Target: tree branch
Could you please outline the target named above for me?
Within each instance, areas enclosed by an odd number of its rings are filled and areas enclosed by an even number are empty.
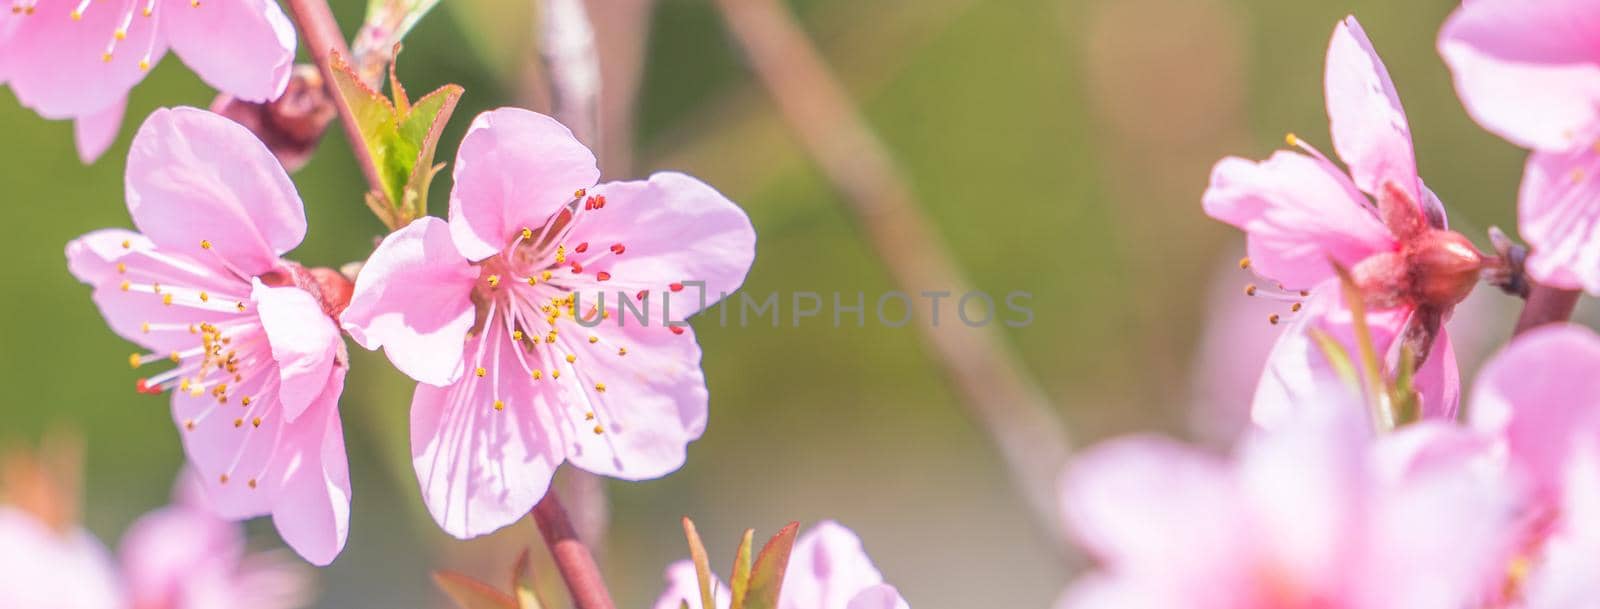
[[[342,99],[336,89],[332,61],[335,56],[350,60],[351,55],[338,25],[326,0],[286,0],[291,14],[307,44],[308,49],[321,74],[324,85],[333,99],[340,118],[341,125],[357,163],[371,191],[383,192],[383,185],[374,162],[365,144],[351,109]]]
[[[850,210],[901,290],[909,292],[932,289],[965,292],[970,284],[958,271],[932,224],[922,215],[912,190],[887,150],[873,133],[792,15],[776,0],[716,0],[731,32],[748,54],[753,69],[787,123],[828,178],[844,194]],[[1070,451],[1063,427],[1042,390],[1023,371],[1022,365],[1006,347],[1004,338],[993,327],[969,328],[962,324],[933,325],[926,320],[918,325],[924,343],[963,398],[971,416],[985,428],[1003,456],[1018,488],[1024,493],[1040,524],[1052,531],[1059,530],[1054,494],[1055,480]]]
[[[1538,326],[1567,321],[1571,316],[1581,293],[1576,290],[1568,290],[1546,286],[1535,283],[1531,288],[1514,330],[1514,335],[1520,335]]]
[[[571,594],[576,609],[616,609],[592,555],[577,535],[565,509],[552,489],[547,492],[543,500],[535,506],[532,515]]]

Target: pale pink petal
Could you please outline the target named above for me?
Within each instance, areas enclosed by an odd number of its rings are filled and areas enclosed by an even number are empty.
[[[1454,346],[1447,331],[1441,326],[1428,358],[1416,372],[1414,383],[1420,399],[1421,414],[1424,419],[1441,420],[1454,420],[1459,409],[1461,380]]]
[[[844,609],[909,609],[909,605],[901,596],[895,587],[887,584],[879,584],[862,590],[849,601]]]
[[[165,52],[165,40],[157,37],[155,24],[150,20],[133,19],[125,39],[117,42],[110,61],[106,61],[105,54],[125,14],[124,5],[104,2],[87,4],[80,21],[69,16],[80,3],[69,1],[45,1],[34,4],[35,14],[9,19],[27,19],[26,27],[18,27],[0,49],[0,54],[16,59],[3,62],[9,85],[22,104],[51,119],[75,118],[101,111],[124,96],[147,72],[139,67],[150,48],[149,65],[154,66]]]
[[[180,607],[178,601],[183,589],[196,583],[196,578],[211,579],[223,575],[207,568],[213,564],[233,565],[242,557],[245,545],[242,528],[195,508],[179,506],[171,506],[145,514],[132,524],[124,534],[119,545],[122,571],[129,599],[134,607]]]
[[[1600,294],[1600,151],[1585,148],[1569,153],[1534,152],[1528,160],[1519,195],[1518,215],[1520,231],[1532,250],[1526,262],[1527,272],[1542,284]]]
[[[1327,393],[1346,391],[1346,386],[1324,352],[1312,337],[1312,331],[1325,332],[1343,346],[1353,361],[1358,358],[1353,317],[1343,305],[1339,280],[1329,280],[1312,289],[1297,315],[1284,330],[1268,355],[1252,404],[1252,419],[1260,426],[1272,430],[1291,419],[1299,409],[1328,404]],[[1407,311],[1397,310],[1369,312],[1367,322],[1376,353],[1383,358],[1403,327]]]
[[[556,420],[556,413],[564,411],[553,379],[534,380],[522,363],[520,345],[513,343],[501,315],[495,315],[483,332],[464,343],[472,370],[451,386],[442,388],[422,383],[417,386],[411,408],[411,454],[426,505],[438,524],[448,533],[462,539],[487,534],[522,519],[544,495],[556,468],[562,461],[569,422]],[[475,374],[481,366],[484,376]]]
[[[1600,553],[1600,451],[1596,450],[1596,438],[1590,436],[1575,444],[1565,468],[1561,506],[1562,519],[1545,548],[1543,559],[1529,576],[1526,586],[1527,608],[1532,609],[1592,609],[1595,599],[1600,596],[1600,578],[1595,577],[1595,556]]]
[[[689,609],[704,609],[696,569],[690,560],[680,560],[670,565],[663,574],[667,584],[666,589],[659,595],[654,605],[654,609],[679,609],[686,603]],[[713,596],[719,609],[726,609],[731,603],[730,592],[727,586],[719,580],[713,572],[712,576]]]
[[[126,106],[126,97],[117,100],[103,109],[77,118],[74,123],[75,144],[81,161],[87,164],[93,163],[111,146],[120,130]]]
[[[325,389],[302,416],[284,429],[270,478],[265,482],[274,496],[272,510],[273,521],[283,540],[303,558],[317,566],[327,566],[341,552],[348,538],[350,512],[351,490],[345,445],[337,403],[342,392],[347,367],[336,366]]]
[[[1451,15],[1439,34],[1439,50],[1454,73],[1456,88],[1469,113],[1484,127],[1521,146],[1558,152],[1588,145],[1600,132],[1600,44],[1600,6],[1589,0],[1542,0],[1534,3],[1517,0],[1478,0],[1465,3]]]
[[[96,285],[117,272],[115,262],[125,254],[136,249],[146,250],[152,247],[149,241],[137,233],[128,230],[112,228],[92,231],[68,243],[66,250],[68,268],[75,278],[86,284]]]
[[[1056,602],[1053,609],[1170,609],[1178,602],[1194,603],[1194,609],[1226,609],[1226,600],[1208,604],[1205,597],[1183,597],[1179,599],[1163,598],[1150,582],[1136,581],[1098,573],[1083,576],[1075,580]]]
[[[1574,325],[1551,325],[1532,330],[1518,337],[1484,366],[1476,381],[1470,410],[1474,425],[1493,433],[1503,433],[1512,458],[1545,492],[1558,488],[1566,460],[1571,453],[1574,438],[1600,434],[1600,376],[1594,373],[1600,366],[1600,340],[1589,329]]]
[[[106,322],[119,336],[156,352],[160,356],[176,351],[185,351],[199,346],[199,339],[189,328],[195,324],[237,319],[243,315],[225,303],[249,302],[249,285],[212,267],[195,263],[184,258],[166,255],[137,239],[128,239],[132,248],[115,260],[126,271],[118,273],[114,265],[111,274],[102,277],[95,287],[93,298]],[[203,291],[215,306],[206,307],[198,297]],[[167,295],[173,296],[173,305],[165,304]]]
[[[0,607],[22,609],[125,609],[126,605],[111,556],[102,543],[86,531],[76,527],[64,532],[55,531],[29,514],[10,506],[0,505]]]
[[[274,464],[285,452],[283,440],[290,426],[315,425],[313,418],[305,414],[292,425],[287,422],[274,395],[280,382],[275,371],[268,369],[246,370],[245,381],[230,386],[229,394],[252,397],[251,407],[241,407],[237,398],[224,405],[205,391],[197,396],[183,390],[173,391],[171,396],[173,420],[191,466],[203,482],[206,506],[222,518],[240,520],[270,514],[274,506],[273,489],[269,475]]]
[[[590,277],[605,271],[610,279],[595,286],[599,289],[619,290],[628,295],[646,289],[659,299],[664,291],[672,300],[671,311],[675,320],[682,320],[739,288],[754,260],[756,235],[745,212],[713,188],[692,177],[671,172],[653,174],[648,181],[610,182],[593,189],[606,198],[604,208],[583,211],[566,241],[574,247],[587,242],[587,255],[573,255]],[[668,292],[669,284],[686,285],[677,293]]]
[[[356,280],[350,304],[340,317],[343,326],[357,343],[368,349],[381,348],[399,370],[421,382],[443,386],[459,380],[463,367],[461,346],[474,321],[475,312],[470,297],[479,273],[454,247],[446,222],[426,216],[387,236],[366,262]]]
[[[1407,118],[1388,73],[1359,22],[1352,16],[1344,19],[1335,29],[1328,52],[1325,79],[1327,106],[1335,149],[1348,167],[1356,185],[1367,193],[1378,193],[1385,182],[1393,183],[1411,195],[1413,201],[1421,201],[1416,168]]]
[[[686,460],[687,446],[704,432],[708,411],[708,394],[700,364],[701,352],[690,327],[678,335],[654,319],[649,327],[636,326],[629,313],[619,312],[590,332],[601,340],[593,344],[581,337],[567,341],[576,354],[576,365],[567,367],[558,398],[565,419],[583,424],[569,443],[567,458],[574,465],[590,472],[628,480],[652,479],[676,471]],[[594,433],[583,419],[591,411],[603,433]],[[605,391],[597,391],[598,384],[604,384]]]
[[[576,191],[592,187],[599,176],[594,155],[571,135],[569,130],[550,117],[522,109],[503,108],[478,115],[463,138],[455,163],[454,184],[450,198],[449,219],[456,246],[472,261],[484,259],[504,249],[523,228],[538,229],[576,195]]]
[[[217,2],[169,2],[160,13],[162,32],[176,54],[205,81],[220,91],[247,101],[260,102],[274,100],[285,91],[293,65],[296,38],[294,28],[275,0],[229,0]]]
[[[278,397],[283,407],[283,414],[291,423],[315,400],[322,394],[335,365],[336,356],[342,340],[338,329],[323,311],[321,306],[311,294],[297,287],[269,287],[256,280],[252,296],[278,368],[281,382]]]
[[[1292,152],[1279,152],[1259,163],[1232,157],[1221,160],[1212,171],[1210,186],[1202,197],[1206,214],[1246,231],[1252,267],[1258,274],[1292,289],[1306,289],[1334,275],[1330,260],[1349,267],[1375,253],[1394,250],[1395,240],[1377,217],[1371,205],[1338,169],[1327,161]]]
[[[138,229],[164,250],[202,258],[218,255],[244,273],[257,276],[275,267],[279,256],[299,244],[306,231],[305,213],[295,187],[270,151],[243,126],[212,113],[192,108],[157,109],[138,130],[129,153],[126,183],[128,207]],[[212,253],[202,249],[202,241],[210,243]]]
[[[1178,587],[1216,581],[1217,566],[1248,559],[1247,550],[1239,542],[1245,523],[1236,488],[1222,460],[1158,437],[1128,437],[1095,447],[1075,459],[1062,476],[1060,497],[1068,530],[1109,570],[1178,583]]]
[[[834,521],[823,521],[814,526],[797,540],[784,578],[779,601],[779,609],[853,609],[852,600],[860,592],[883,583],[883,578],[863,549],[860,539],[851,531]]]

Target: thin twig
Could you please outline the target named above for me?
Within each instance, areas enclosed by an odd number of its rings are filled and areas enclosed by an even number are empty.
[[[598,102],[601,84],[599,61],[595,48],[595,35],[583,0],[540,0],[539,50],[549,80],[554,117],[567,126],[579,140],[593,147],[598,141]]]
[[[1540,285],[1535,283],[1531,288],[1514,330],[1514,335],[1520,335],[1529,330],[1542,325],[1566,321],[1571,317],[1581,293],[1575,290],[1569,290]]]
[[[535,506],[532,515],[571,594],[576,609],[616,609],[592,555],[576,533],[566,511],[553,490],[547,492],[543,500]]]
[[[383,185],[374,162],[361,134],[350,107],[339,100],[339,94],[336,88],[332,63],[335,56],[349,60],[351,55],[338,25],[326,0],[286,0],[295,22],[306,41],[308,49],[322,76],[329,93],[334,99],[342,127],[356,161],[371,191],[383,192]]]
[[[962,277],[930,222],[921,214],[916,199],[888,151],[875,136],[791,14],[776,0],[717,0],[722,14],[786,121],[817,164],[841,192],[901,290],[940,290],[965,294],[969,283]],[[1069,452],[1064,428],[1042,390],[1022,372],[1022,366],[993,327],[971,328],[953,322],[936,325],[925,320],[918,325],[924,341],[966,402],[972,416],[987,429],[1042,526],[1058,531],[1053,483]]]

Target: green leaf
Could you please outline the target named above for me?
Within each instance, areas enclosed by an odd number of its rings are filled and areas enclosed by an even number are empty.
[[[1391,400],[1394,406],[1397,427],[1420,420],[1420,402],[1415,385],[1416,357],[1410,346],[1402,345],[1398,369],[1391,393]]]
[[[537,591],[530,563],[530,551],[525,548],[520,555],[514,567],[512,586],[517,604],[518,609],[543,609],[544,604]]]
[[[1359,395],[1362,390],[1359,374],[1347,350],[1333,336],[1318,328],[1310,328],[1307,333],[1334,369],[1338,377],[1353,391]]]
[[[751,559],[754,529],[746,529],[737,552],[733,569],[731,573],[730,582],[731,596],[734,604],[742,605],[748,592],[752,568]]]
[[[1380,431],[1387,431],[1395,428],[1395,418],[1382,363],[1376,350],[1366,315],[1364,296],[1348,268],[1331,261],[1340,279],[1342,296],[1351,315],[1358,355],[1364,378],[1364,393],[1373,411],[1374,421]]]
[[[764,546],[757,557],[751,574],[748,591],[744,598],[732,605],[731,609],[777,609],[782,583],[800,524],[796,522],[786,526]]]
[[[682,521],[689,547],[692,560],[695,566],[702,599],[702,608],[716,608],[713,595],[711,570],[709,564],[709,559],[702,540],[698,534],[697,530],[691,519],[685,516]]]
[[[381,192],[369,194],[367,204],[392,231],[426,214],[427,194],[433,178],[439,169],[433,162],[439,138],[464,90],[459,85],[447,85],[412,103],[390,69],[394,100],[365,85],[349,65],[337,58],[334,65],[334,81],[341,98],[353,115],[382,186]]]
[[[488,585],[461,574],[445,571],[436,571],[433,575],[436,583],[446,595],[462,609],[519,609],[515,600]]]

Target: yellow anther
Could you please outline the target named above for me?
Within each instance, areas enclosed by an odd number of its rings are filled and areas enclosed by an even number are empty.
[[[241,405],[247,407],[251,404],[252,400],[251,396],[245,396],[241,398]]]
[[[534,370],[530,373],[533,380],[540,380],[542,377],[542,370]]]
[[[117,271],[119,274],[126,273],[127,268],[125,263],[118,262],[116,266]]]
[[[169,293],[162,295],[162,300],[163,304],[169,306],[173,304],[173,295]]]
[[[148,334],[150,331],[150,326],[149,322],[142,322],[141,327],[141,332]]]
[[[168,359],[175,363],[180,363],[182,360],[180,353],[176,351],[172,351],[169,355]]]
[[[528,285],[533,286],[537,285],[537,278],[530,276],[527,280]]]
[[[477,367],[475,371],[475,375],[480,378],[485,377],[487,372],[484,367]]]
[[[120,285],[120,289],[125,292],[129,291],[131,286],[130,282],[126,280],[123,280]]]
[[[598,342],[599,338],[596,336],[591,336],[588,340],[589,343],[594,344]]]
[[[236,418],[234,422],[234,428],[241,428],[244,422],[242,418]]]
[[[151,17],[153,14],[153,9],[147,6],[141,12],[142,16],[147,17]]]
[[[102,62],[108,63],[112,61],[113,57],[112,53],[107,52],[102,55]]]
[[[82,19],[83,15],[81,11],[77,10],[73,10],[70,15],[71,15],[71,19],[77,21]]]
[[[1300,141],[1298,137],[1293,133],[1286,133],[1285,139],[1286,143],[1290,146],[1298,146]]]
[[[129,356],[130,367],[135,369],[139,367],[142,363],[142,358],[140,354],[134,353]]]
[[[199,297],[202,302],[209,302],[209,297],[208,292],[202,291],[199,293]]]
[[[524,227],[521,231],[521,235],[523,239],[532,239],[533,233],[530,228]]]
[[[150,68],[150,63],[148,59],[141,59],[138,66],[141,71],[148,71]],[[149,16],[149,13],[147,9],[145,16]]]
[[[549,281],[551,279],[552,275],[551,271],[542,271],[540,278],[545,281]]]
[[[604,433],[604,429],[603,426],[597,424],[593,429],[593,431],[596,435],[600,435]]]
[[[186,420],[184,424],[185,429],[189,431],[193,431],[196,427],[196,422],[192,420]]]
[[[604,383],[597,382],[594,386],[596,392],[603,393],[606,391],[606,387]]]
[[[252,419],[252,426],[258,428],[259,428],[262,423],[261,417],[256,417]]]
[[[130,249],[131,247],[131,241],[126,239],[122,241],[121,246],[125,249]]]
[[[492,287],[496,287],[499,285],[500,279],[498,275],[489,275],[487,278],[487,283]]]
[[[590,411],[585,414],[585,420],[590,421],[594,420],[596,416],[594,412]]]
[[[552,379],[559,379],[560,375],[560,370],[556,369],[551,370],[551,375]]]
[[[114,32],[113,36],[115,40],[121,41],[126,39],[127,35],[127,31],[123,29],[119,29]]]
[[[574,193],[574,198],[583,198],[587,193],[586,189],[582,188],[578,188]]]
[[[248,480],[247,484],[250,489],[256,489],[258,484],[256,479],[252,478],[252,479]]]
[[[520,330],[514,330],[512,334],[513,339],[515,342],[519,342],[523,340],[524,336],[523,332]]]
[[[497,399],[494,402],[493,406],[496,411],[504,411],[504,405],[503,401]]]
[[[627,351],[626,348],[619,348],[618,352],[618,356],[623,356],[627,355]]]
[[[207,250],[212,249],[212,243],[208,240],[200,240],[200,247]]]
[[[1268,318],[1269,323],[1273,325],[1277,325],[1281,319],[1278,314],[1271,314]]]
[[[1249,257],[1244,257],[1240,259],[1238,264],[1240,269],[1249,269],[1251,265],[1251,261]]]
[[[236,308],[238,312],[242,313],[246,312],[247,308],[243,302],[236,302]]]
[[[575,363],[576,357],[576,356],[572,354],[568,354],[565,359],[569,364],[571,363]]]
[[[555,261],[558,264],[563,264],[566,260],[566,249],[564,245],[562,245],[557,247]]]
[[[230,478],[227,474],[220,474],[219,480],[221,484],[227,484]]]

